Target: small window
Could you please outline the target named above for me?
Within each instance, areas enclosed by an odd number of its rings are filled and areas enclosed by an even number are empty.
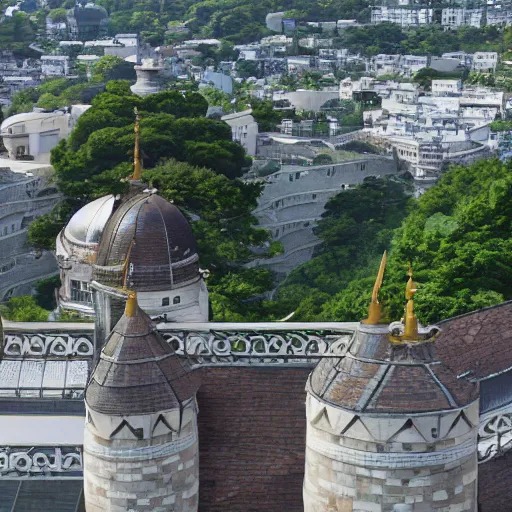
[[[181,301],[180,296],[175,296],[173,299],[173,304],[175,305],[180,304]]]
[[[7,235],[8,233],[8,228],[6,225],[4,228],[4,235]]]
[[[11,229],[12,232],[16,231],[15,230],[15,224],[12,224]]]
[[[296,180],[300,179],[300,172],[296,172],[295,174],[295,178]]]
[[[331,175],[331,168],[328,168],[327,173],[327,177],[330,177]]]
[[[316,194],[312,194],[312,199],[315,200],[317,196]]]
[[[169,297],[165,297],[163,298],[162,299],[162,306],[169,306],[170,302],[170,301]]]
[[[292,182],[293,182],[293,174],[289,174],[289,181]]]

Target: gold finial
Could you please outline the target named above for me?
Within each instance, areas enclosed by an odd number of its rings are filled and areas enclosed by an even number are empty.
[[[382,283],[387,260],[387,253],[388,252],[384,251],[381,261],[379,269],[372,293],[372,298],[368,310],[368,318],[361,322],[365,324],[375,325],[380,323],[381,318],[382,314],[381,305],[378,300],[378,293],[381,287]]]
[[[125,316],[128,317],[133,317],[135,314],[135,312],[137,304],[137,299],[136,294],[134,291],[130,291],[128,295],[128,297],[125,308]]]
[[[123,290],[127,290],[127,285],[128,271],[129,263],[131,252],[132,249],[134,244],[134,240],[132,240],[128,249],[124,264],[123,265],[122,274]]]
[[[407,304],[405,309],[404,324],[404,331],[403,338],[407,340],[418,340],[418,320],[414,312],[414,295],[417,290],[416,285],[412,279],[413,273],[412,267],[409,263],[409,279],[406,286],[405,297],[407,300]]]
[[[137,107],[134,107],[135,119],[135,123],[134,128],[135,136],[134,159],[133,180],[140,181],[142,172],[142,166],[140,158],[140,119]]]

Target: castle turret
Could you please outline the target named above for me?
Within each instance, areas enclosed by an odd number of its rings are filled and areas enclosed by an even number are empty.
[[[386,325],[380,323],[380,307],[376,294],[382,280],[383,266],[381,266],[367,320],[361,324],[348,345],[338,358],[322,360],[309,377],[307,385],[307,437],[305,477],[303,493],[306,512],[379,512],[476,511],[477,473],[478,385],[460,379],[436,357],[435,338],[440,329],[418,327],[413,298],[416,288],[411,275],[406,290],[407,305],[404,321]]]
[[[162,78],[160,72],[164,69],[153,59],[143,59],[141,65],[137,65],[134,67],[137,77],[136,83],[130,87],[131,91],[135,94],[141,96],[146,96],[155,93],[160,92],[163,88]]]
[[[191,370],[186,360],[179,358],[154,329],[149,318],[138,306],[134,293],[130,293],[125,312],[108,338],[86,392],[85,400],[87,412],[84,442],[84,492],[87,512],[123,510],[135,512],[142,511],[165,511],[196,512],[198,505],[198,453],[196,393],[200,384],[198,374]]]

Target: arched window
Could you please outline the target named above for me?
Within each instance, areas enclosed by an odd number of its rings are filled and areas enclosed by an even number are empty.
[[[176,305],[180,303],[181,301],[180,296],[175,296],[173,299],[173,304]]]
[[[165,297],[163,298],[162,299],[162,306],[169,306],[170,302],[170,301],[169,297]]]

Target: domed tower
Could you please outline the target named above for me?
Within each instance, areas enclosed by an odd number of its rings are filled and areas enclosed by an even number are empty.
[[[165,511],[196,512],[198,505],[198,449],[196,393],[200,384],[199,375],[190,369],[187,361],[175,355],[172,349],[153,328],[150,318],[139,308],[134,293],[130,293],[125,312],[109,336],[86,391],[85,400],[87,413],[84,440],[84,491],[87,512],[122,510],[137,511]]]
[[[96,291],[96,316],[99,336],[105,337],[121,315],[125,300],[124,287],[137,291],[140,307],[148,314],[168,321],[195,322],[208,321],[208,293],[200,271],[195,239],[190,226],[178,208],[159,196],[149,191],[137,195],[123,202],[113,214],[105,227],[98,249],[96,262],[93,266],[93,287]]]
[[[61,286],[59,290],[58,299],[59,309],[88,316],[94,316],[94,311],[90,284],[92,280],[92,265],[96,259],[97,247],[104,227],[111,215],[115,204],[115,196],[109,195],[95,200],[85,206],[75,213],[67,225],[59,234],[56,241],[56,256],[60,270]]]
[[[89,203],[76,213],[57,238],[57,257],[61,271],[62,286],[59,292],[59,305],[61,309],[97,317],[97,340],[104,340],[123,312],[126,294],[123,288],[129,287],[139,293],[139,301],[143,310],[151,316],[169,321],[208,321],[208,292],[199,266],[195,240],[189,224],[179,209],[156,194],[156,190],[147,190],[141,180],[142,169],[139,146],[139,118],[137,113],[135,127],[134,172],[130,179],[129,191],[120,198],[109,195]]]
[[[322,360],[309,377],[307,385],[307,430],[305,475],[303,492],[305,512],[410,512],[451,510],[477,512],[477,433],[479,418],[477,384],[458,379],[449,368],[436,358],[435,347],[436,328],[419,328],[414,312],[413,294],[416,290],[411,276],[406,289],[407,306],[404,323],[397,322],[389,326],[380,324],[380,305],[377,299],[385,262],[383,258],[367,320],[361,323],[349,344],[337,358]]]

